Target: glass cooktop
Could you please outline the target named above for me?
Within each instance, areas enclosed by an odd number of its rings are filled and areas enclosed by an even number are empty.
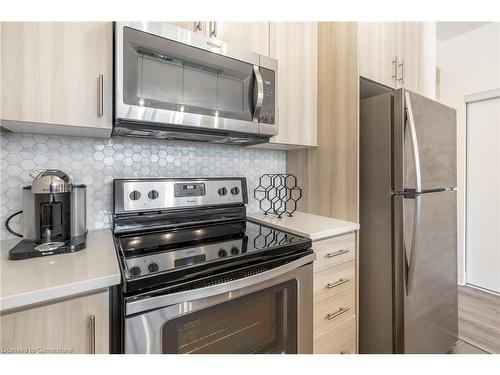
[[[247,221],[236,221],[207,226],[188,228],[177,230],[162,231],[120,236],[115,238],[117,247],[124,260],[124,271],[126,279],[131,280],[138,278],[151,277],[155,275],[193,268],[203,265],[211,265],[215,266],[221,263],[245,263],[248,258],[257,257],[273,256],[289,252],[294,248],[306,249],[310,248],[311,244],[309,239],[263,225]]]

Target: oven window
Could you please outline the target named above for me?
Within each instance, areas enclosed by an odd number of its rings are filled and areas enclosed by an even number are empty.
[[[221,353],[232,354],[267,353],[297,353],[297,284],[294,279],[285,283],[220,304],[185,315],[167,322],[163,325],[161,337],[163,353],[174,354],[192,353],[203,354],[217,354]]]
[[[252,121],[253,109],[253,88],[254,84],[253,65],[193,47],[188,45],[126,27],[123,34],[124,39],[123,64],[123,99],[125,104],[197,114]]]

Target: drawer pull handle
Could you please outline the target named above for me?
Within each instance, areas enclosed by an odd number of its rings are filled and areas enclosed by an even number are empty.
[[[348,311],[349,311],[349,308],[345,308],[341,307],[334,313],[328,313],[327,315],[327,319],[330,320],[331,320],[343,314]]]
[[[89,323],[90,333],[89,338],[90,354],[94,354],[96,353],[95,349],[96,345],[96,319],[95,315],[90,315],[89,318]]]
[[[341,351],[340,354],[351,354],[351,352],[349,351]]]
[[[99,84],[98,107],[98,117],[103,117],[104,113],[104,76],[103,74],[99,74],[98,78]]]
[[[326,257],[329,258],[333,258],[340,255],[348,253],[351,250],[347,249],[341,249],[341,250],[331,253],[327,253]]]
[[[342,278],[337,281],[332,283],[328,283],[327,286],[328,289],[331,289],[341,285],[348,282],[350,280],[348,279],[342,279]]]

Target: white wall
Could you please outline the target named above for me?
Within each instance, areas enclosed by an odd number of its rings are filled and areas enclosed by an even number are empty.
[[[457,137],[458,221],[458,276],[460,285],[465,283],[465,202],[466,122],[466,109],[464,99],[466,95],[500,88],[500,23],[494,22],[455,37],[437,43],[437,63],[441,71],[439,100],[444,104],[454,107],[457,111]]]

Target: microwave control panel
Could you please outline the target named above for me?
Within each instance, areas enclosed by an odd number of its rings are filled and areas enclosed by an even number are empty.
[[[275,87],[275,71],[260,67],[260,71],[263,81],[264,93],[262,109],[259,120],[261,123],[274,124],[275,122],[275,98],[276,94]]]

